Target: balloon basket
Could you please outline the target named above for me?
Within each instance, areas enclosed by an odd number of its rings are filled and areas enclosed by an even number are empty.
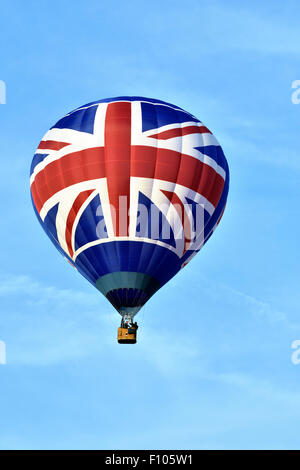
[[[121,344],[135,344],[136,342],[136,329],[132,328],[125,328],[119,327],[118,330],[118,343]]]

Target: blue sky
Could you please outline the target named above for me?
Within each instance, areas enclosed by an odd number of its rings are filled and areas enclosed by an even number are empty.
[[[0,18],[0,79],[6,82],[8,103],[0,105],[1,211],[2,215],[0,281],[0,340],[6,341],[7,365],[0,365],[0,449],[118,449],[165,448],[180,449],[299,448],[300,390],[300,367],[291,363],[291,343],[300,337],[299,298],[299,144],[300,105],[291,104],[292,82],[300,78],[299,45],[299,3],[295,1],[238,2],[158,1],[104,2],[38,1],[2,3]],[[134,347],[122,347],[114,341],[119,318],[107,301],[70,267],[47,239],[34,216],[29,195],[29,168],[34,151],[44,133],[65,113],[85,103],[101,98],[127,94],[153,97],[175,103],[199,117],[216,135],[226,154],[231,169],[231,185],[226,212],[217,231],[197,257],[166,286],[151,299],[139,316],[139,343]],[[131,413],[119,411],[122,403]]]

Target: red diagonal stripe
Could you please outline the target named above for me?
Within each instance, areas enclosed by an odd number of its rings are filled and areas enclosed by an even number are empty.
[[[49,140],[47,141],[41,141],[38,147],[38,149],[44,149],[55,150],[59,150],[65,147],[66,146],[70,145],[70,143],[61,142]]]
[[[161,140],[165,140],[176,137],[179,137],[192,134],[197,134],[208,133],[212,134],[210,130],[204,126],[187,126],[187,127],[171,129],[149,136],[147,137],[155,138]]]
[[[93,189],[89,190],[87,190],[80,193],[75,200],[69,213],[67,218],[65,236],[65,237],[71,259],[73,255],[72,238],[72,231],[74,222],[78,212],[91,193],[95,190]]]
[[[178,214],[182,224],[184,233],[184,249],[183,254],[186,252],[191,242],[191,224],[187,213],[185,209],[184,205],[181,200],[175,192],[165,191],[167,190],[161,190],[166,196],[169,200],[174,206],[177,213]]]

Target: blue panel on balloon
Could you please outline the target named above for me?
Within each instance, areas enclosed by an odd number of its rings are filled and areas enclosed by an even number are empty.
[[[186,201],[189,206],[192,213],[193,219],[193,225],[192,230],[195,234],[195,236],[193,242],[202,233],[204,228],[207,224],[208,223],[211,216],[210,215],[208,211],[206,211],[202,205],[187,197],[186,196]]]
[[[220,167],[224,169],[225,173],[227,170],[227,164],[225,156],[221,147],[217,145],[207,145],[209,146],[205,146],[195,147],[195,149],[199,151],[204,155],[206,155],[215,161]]]
[[[44,224],[47,234],[51,236],[57,241],[57,236],[56,219],[58,208],[58,203],[48,211],[47,215],[44,220]]]
[[[170,245],[176,248],[174,233],[170,225],[165,216],[151,200],[143,194],[144,193],[139,192],[139,210],[138,221],[136,229],[136,236],[139,237],[148,238],[161,241]]]
[[[75,111],[58,121],[52,128],[71,129],[92,134],[94,130],[94,125],[95,115],[98,107],[91,107],[86,109],[80,109],[77,111]]]
[[[129,241],[115,241],[103,243],[89,247],[78,255],[75,263],[94,283],[102,276],[109,273],[123,271],[139,272],[148,274],[156,279],[162,285],[164,284],[176,274],[181,266],[181,260],[173,251],[155,244],[141,241]]]
[[[33,172],[35,167],[46,158],[49,154],[44,154],[36,153],[33,158],[31,165],[30,172],[30,176]]]
[[[118,311],[122,307],[133,307],[142,306],[146,303],[150,296],[145,292],[141,290],[133,288],[121,288],[110,291],[106,296],[107,298]]]
[[[75,233],[75,248],[76,250],[80,248],[86,244],[94,241],[98,239],[102,239],[108,237],[103,215],[103,213],[99,195],[96,195],[92,200],[87,206],[83,212],[79,220]]]
[[[193,122],[199,122],[199,120],[190,114],[185,112],[178,109],[174,109],[170,107],[161,105],[154,105],[149,103],[141,102],[142,114],[142,120],[143,122],[142,127],[143,131],[145,131],[167,125],[192,121]]]

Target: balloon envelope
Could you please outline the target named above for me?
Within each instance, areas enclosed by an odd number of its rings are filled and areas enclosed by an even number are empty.
[[[127,96],[100,100],[80,107],[59,120],[46,134],[40,143],[31,163],[31,192],[34,209],[42,226],[56,247],[82,275],[100,291],[122,315],[128,313],[135,314],[159,288],[165,284],[192,259],[210,237],[222,217],[228,193],[229,179],[228,165],[222,149],[214,136],[196,117],[177,106],[154,99]]]

